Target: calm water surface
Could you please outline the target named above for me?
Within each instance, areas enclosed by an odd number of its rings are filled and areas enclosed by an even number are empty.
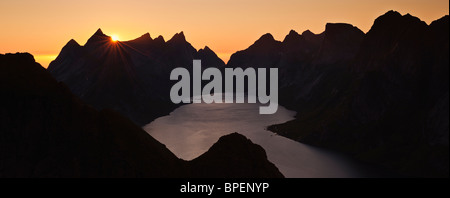
[[[144,127],[149,134],[165,145],[176,155],[180,158],[187,160],[191,160],[199,156],[208,150],[221,136],[236,132],[245,136],[255,143],[262,146],[266,151],[269,161],[275,164],[282,173],[287,177],[363,177],[363,171],[359,170],[359,166],[351,160],[345,157],[335,153],[303,144],[278,135],[266,130],[267,126],[282,123],[294,119],[295,112],[286,109],[280,105],[276,114],[270,115],[259,115],[259,108],[260,104],[248,104],[190,104],[182,106],[172,112],[170,115],[159,118]]]

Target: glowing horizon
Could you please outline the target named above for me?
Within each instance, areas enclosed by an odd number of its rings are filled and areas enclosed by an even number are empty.
[[[189,1],[179,0],[126,0],[94,1],[82,0],[75,2],[69,2],[50,0],[35,1],[28,0],[0,1],[1,28],[0,35],[0,53],[28,52],[34,55],[36,60],[46,67],[59,53],[62,48],[70,39],[74,39],[83,46],[90,36],[100,27],[106,34],[120,36],[121,41],[131,40],[149,32],[154,39],[161,34],[168,41],[175,33],[184,32],[187,40],[198,50],[207,46],[226,62],[231,54],[237,51],[245,49],[265,33],[270,33],[278,40],[283,40],[291,29],[301,33],[307,29],[315,33],[320,33],[324,31],[326,23],[335,23],[339,22],[352,24],[365,32],[369,30],[375,19],[390,10],[396,10],[403,15],[408,13],[419,18],[429,24],[449,13],[449,0],[378,0],[377,2],[360,0],[343,0],[339,1],[327,0],[318,1],[292,0],[277,1],[273,0],[193,0]]]
[[[117,34],[113,34],[112,36],[111,34],[111,39],[114,43],[115,42],[119,41],[119,36]]]

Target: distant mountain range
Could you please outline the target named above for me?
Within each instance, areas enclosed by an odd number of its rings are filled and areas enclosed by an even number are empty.
[[[152,39],[148,33],[134,40],[123,42],[112,42],[110,37],[106,35],[99,29],[87,42],[84,46],[80,46],[76,41],[72,40],[65,45],[56,59],[49,65],[48,70],[57,80],[65,83],[75,95],[100,110],[104,108],[111,108],[126,116],[139,125],[143,125],[158,117],[171,112],[176,106],[170,101],[169,92],[173,82],[169,78],[172,69],[178,67],[192,67],[192,59],[201,59],[203,64],[212,67],[223,68],[225,64],[210,48],[206,47],[197,51],[186,40],[183,32],[174,35],[167,43],[162,36]]]
[[[209,47],[198,51],[187,42],[182,31],[167,42],[160,36],[153,40],[148,33],[132,41],[114,43],[99,30],[82,46],[72,40],[63,48],[57,59],[50,64],[48,71],[59,81],[65,83],[74,94],[97,109],[112,108],[141,126],[158,117],[168,113],[175,108],[168,97],[170,88],[169,73],[174,67],[192,67],[192,59],[201,59],[204,67],[230,68],[243,67],[279,67],[279,82],[280,104],[298,112],[295,120],[283,124],[271,126],[270,130],[294,140],[347,153],[359,159],[391,170],[406,176],[433,177],[448,177],[449,157],[448,147],[449,111],[448,101],[449,93],[449,16],[445,16],[429,25],[419,19],[408,14],[404,15],[394,11],[390,11],[375,20],[371,29],[366,33],[349,24],[327,24],[324,32],[317,34],[307,31],[300,34],[292,30],[283,41],[277,41],[271,34],[265,34],[248,48],[232,55],[226,66]]]
[[[131,121],[114,111],[108,109],[97,111],[72,94],[65,84],[59,83],[41,65],[37,64],[31,54],[0,54],[0,89],[2,93],[0,100],[0,178],[5,177],[173,177],[177,178],[186,177],[248,178],[284,177],[276,167],[268,161],[264,149],[241,135],[235,133],[222,137],[208,151],[198,158],[191,161],[185,161],[178,158],[164,146]]]

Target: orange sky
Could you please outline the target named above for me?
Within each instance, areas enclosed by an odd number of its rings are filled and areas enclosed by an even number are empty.
[[[162,34],[167,41],[177,32],[184,31],[187,39],[196,49],[202,48],[206,45],[212,49],[223,59],[227,61],[232,53],[244,49],[250,45],[263,34],[269,32],[273,34],[276,39],[282,40],[289,30],[293,29],[300,33],[308,29],[316,33],[323,32],[326,22],[341,22],[350,23],[360,28],[365,32],[369,30],[375,18],[390,10],[396,10],[403,14],[410,13],[429,23],[449,13],[449,0],[443,0],[296,0],[107,0],[79,0],[75,1],[47,0],[32,1],[28,0],[16,0],[12,1],[1,0],[0,5],[0,53],[17,52],[31,52],[45,68],[54,59],[64,45],[72,38],[83,45],[92,34],[100,27],[106,35],[119,35],[120,40],[128,40],[133,39],[147,32],[154,38]]]

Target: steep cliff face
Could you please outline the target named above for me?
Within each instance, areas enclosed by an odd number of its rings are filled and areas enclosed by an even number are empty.
[[[0,100],[0,177],[225,177],[283,177],[277,168],[266,159],[264,150],[251,142],[241,135],[236,134],[224,138],[200,159],[189,162],[180,160],[164,146],[131,121],[114,111],[108,109],[99,111],[86,104],[71,93],[69,89],[63,83],[59,83],[43,68],[38,64],[30,54],[9,54],[0,56],[0,89],[2,93]],[[247,149],[238,153],[237,149]],[[222,148],[235,148],[229,151]]]

